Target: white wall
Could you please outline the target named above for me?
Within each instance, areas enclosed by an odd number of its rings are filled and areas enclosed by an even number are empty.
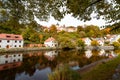
[[[21,54],[8,54],[10,55],[7,54],[5,55],[1,55],[0,58],[0,64],[10,63],[22,61],[23,59],[23,55]]]
[[[58,45],[58,43],[53,41],[49,41],[51,42],[46,42],[44,43],[46,47],[57,47]]]
[[[6,48],[7,45],[9,45],[9,48],[16,48],[21,47],[19,46],[23,47],[23,40],[9,40],[9,43],[7,42],[8,40],[1,40],[0,45],[1,47],[0,48]],[[15,43],[15,41],[16,41],[16,42]],[[20,41],[22,42],[19,42]],[[15,46],[16,44],[16,47]]]

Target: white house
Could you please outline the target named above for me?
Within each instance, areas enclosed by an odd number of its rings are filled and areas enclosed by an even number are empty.
[[[23,47],[23,39],[22,35],[8,34],[0,34],[0,48],[18,48]]]
[[[120,35],[113,35],[110,39],[110,44],[112,44],[114,42],[118,42],[118,39],[120,39]]]
[[[85,43],[86,46],[90,46],[91,44],[91,39],[87,38],[82,38],[82,39]]]
[[[58,47],[58,42],[52,37],[48,38],[44,43],[45,47]]]

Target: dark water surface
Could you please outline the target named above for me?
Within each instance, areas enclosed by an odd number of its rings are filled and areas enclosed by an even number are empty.
[[[97,51],[93,51],[89,50],[83,51],[77,51],[73,50],[67,51],[63,51],[59,50],[61,51],[38,51],[22,53],[13,53],[1,54],[0,57],[0,80],[48,80],[48,74],[49,74],[54,71],[55,68],[60,65],[64,65],[64,64],[68,63],[72,69],[75,69],[80,68],[84,66],[99,60],[107,58],[111,58],[117,56],[117,53],[114,51],[103,51],[105,50]]]

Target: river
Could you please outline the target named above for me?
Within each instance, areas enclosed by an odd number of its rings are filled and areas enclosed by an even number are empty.
[[[97,51],[98,50],[93,51],[89,50],[83,51],[70,50],[68,51],[56,50],[58,51],[55,50],[51,51],[35,51],[31,52],[17,53],[9,53],[1,54],[0,57],[0,80],[48,80],[48,74],[49,74],[54,71],[54,69],[58,66],[66,64],[66,63],[69,64],[70,67],[75,70],[78,69],[79,69],[84,66],[92,63],[96,61],[98,61],[104,59],[115,57],[118,55],[117,52],[113,51],[107,51],[103,50]]]

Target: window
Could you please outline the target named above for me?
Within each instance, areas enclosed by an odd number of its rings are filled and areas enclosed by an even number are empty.
[[[16,57],[16,55],[13,56]]]
[[[19,36],[15,36],[15,38],[19,38]]]
[[[8,43],[11,41],[7,40],[7,44]]]
[[[0,40],[1,43],[3,41],[1,40]]]
[[[6,55],[5,58],[8,58],[8,55]]]
[[[1,44],[0,47],[1,49]]]
[[[8,61],[5,61],[5,63],[8,63]]]
[[[16,43],[17,43],[16,39],[15,42]]]
[[[18,46],[21,47],[21,45]]]
[[[16,47],[16,46],[17,45],[13,46]]]
[[[18,42],[21,43],[21,41]]]
[[[8,35],[5,37],[9,38],[12,37]]]
[[[13,60],[13,62],[16,62],[16,60]]]
[[[17,56],[22,56],[20,54]]]

